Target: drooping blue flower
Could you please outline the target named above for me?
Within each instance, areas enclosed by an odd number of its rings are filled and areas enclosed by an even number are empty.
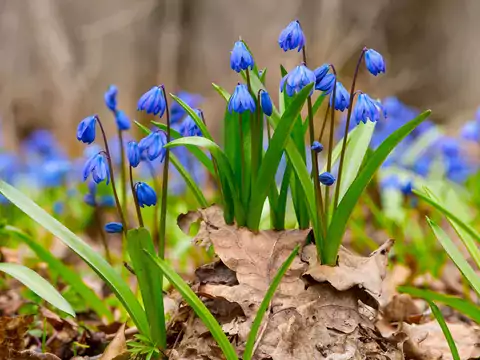
[[[316,80],[315,89],[321,91],[322,91],[326,94],[330,94],[333,90],[336,78],[334,74],[326,74],[323,78],[318,81],[318,83]]]
[[[238,73],[249,68],[253,70],[254,65],[254,61],[252,55],[246,47],[243,41],[239,40],[240,41],[235,42],[234,46],[231,52],[230,63],[232,69]]]
[[[118,129],[123,131],[131,129],[130,128],[130,121],[127,115],[121,110],[116,110],[115,113],[115,118]]]
[[[191,116],[187,116],[180,125],[178,130],[181,135],[185,137],[192,136],[202,136],[202,134],[199,128],[194,120]],[[194,112],[201,118],[202,118],[202,114],[201,110],[197,109],[194,109]]]
[[[85,143],[90,144],[95,140],[97,115],[93,115],[83,119],[79,124],[77,128],[77,140],[78,140]]]
[[[349,106],[350,100],[350,95],[341,82],[337,82],[336,84],[335,91],[335,96],[330,96],[330,106],[332,106],[332,102],[333,98],[335,99],[334,103],[334,107],[336,110],[343,111]]]
[[[405,182],[401,185],[401,192],[406,196],[412,195],[413,193],[413,182],[410,180],[409,180]]]
[[[157,200],[157,196],[154,190],[147,184],[143,182],[137,182],[135,186],[135,190],[138,203],[140,207],[151,206],[157,205],[156,204]]]
[[[315,83],[317,84],[321,82],[325,77],[328,73],[330,69],[330,64],[326,63],[322,65],[314,70],[315,77],[316,77]]]
[[[163,162],[166,153],[166,149],[163,147],[166,143],[166,138],[165,134],[161,131],[154,131],[144,138],[139,141],[138,145],[141,155],[143,154],[148,160],[152,161],[160,157],[160,162]]]
[[[189,93],[184,91],[177,92],[176,96],[180,98],[184,102],[192,108],[197,108],[200,103],[201,103],[202,99],[201,95]],[[175,101],[171,103],[170,112],[171,124],[174,125],[178,123],[187,115],[183,107]]]
[[[116,206],[114,197],[111,195],[104,195],[99,197],[98,206],[108,208],[112,208]]]
[[[474,142],[479,142],[480,140],[480,124],[476,121],[469,121],[462,127],[461,132],[461,137],[466,140]]]
[[[247,85],[238,83],[234,91],[229,100],[228,107],[229,112],[231,113],[235,112],[240,114],[246,111],[255,112],[255,102],[249,91]]]
[[[56,201],[53,205],[53,212],[57,215],[61,215],[64,211],[65,207],[65,203],[61,201]]]
[[[106,184],[108,185],[110,178],[110,173],[109,168],[107,162],[103,153],[98,153],[87,160],[84,166],[83,171],[83,178],[84,182],[89,176],[91,174],[94,182],[98,184],[106,180]]]
[[[324,172],[318,176],[320,183],[326,186],[330,186],[334,184],[336,180],[336,178],[329,172]]]
[[[320,142],[316,141],[314,141],[311,146],[311,150],[316,151],[314,152],[319,153],[323,151],[324,147]]]
[[[127,149],[126,151],[130,166],[135,167],[139,166],[140,160],[140,150],[138,144],[134,141],[130,141],[127,145]]]
[[[280,34],[278,40],[279,45],[284,51],[291,50],[298,48],[298,52],[301,51],[305,44],[305,37],[299,21],[295,20],[290,23]]]
[[[443,137],[443,138],[439,145],[445,157],[449,158],[458,157],[460,154],[461,149],[459,141],[457,139],[450,137]]]
[[[118,90],[116,86],[114,85],[110,85],[106,92],[104,94],[104,100],[107,107],[113,112],[115,112],[117,108],[117,96]]]
[[[107,233],[120,233],[123,231],[123,227],[122,223],[118,222],[110,222],[106,224],[104,228]]]
[[[138,102],[137,107],[137,111],[144,111],[148,114],[159,115],[159,117],[162,117],[166,109],[166,104],[162,88],[158,86],[154,86],[148,91],[142,95]]]
[[[366,66],[370,73],[376,76],[380,73],[385,73],[386,69],[385,62],[381,54],[376,51],[372,49],[368,49],[365,53],[365,60]]]
[[[280,89],[283,93],[284,88],[287,95],[291,97],[296,93],[300,92],[304,87],[312,83],[315,83],[316,79],[314,72],[309,69],[303,64],[297,66],[284,77],[281,81],[280,85]],[[313,88],[311,92],[313,94]]]
[[[50,130],[42,129],[33,131],[22,143],[21,146],[23,151],[27,153],[29,157],[33,154],[42,156],[48,158],[56,158],[64,156],[59,144],[54,135]]]
[[[381,116],[386,117],[386,113],[382,105],[379,101],[374,100],[366,94],[362,93],[358,95],[358,98],[354,108],[352,117],[358,125],[361,122],[366,123],[367,119],[373,122],[380,120]]]
[[[264,114],[268,116],[271,116],[273,112],[273,105],[270,97],[267,91],[266,90],[262,90],[260,93],[260,100],[261,108]]]

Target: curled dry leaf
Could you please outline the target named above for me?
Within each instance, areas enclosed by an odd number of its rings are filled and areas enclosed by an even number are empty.
[[[130,357],[127,349],[125,333],[125,323],[119,329],[110,344],[108,345],[100,359],[101,360],[126,360]]]
[[[18,350],[12,350],[9,355],[9,357],[4,359],[13,360],[60,360],[60,358],[55,355],[48,353],[40,353],[30,350],[16,351]],[[0,358],[3,359],[5,358]]]
[[[0,318],[0,359],[4,358],[8,358],[9,350],[16,349],[14,350],[20,351],[25,348],[25,335],[27,332],[34,319],[33,314],[28,316],[24,316],[10,317],[5,316]]]
[[[381,292],[381,282],[384,276],[388,250],[394,242],[390,241],[367,258],[356,257],[342,248],[341,266],[373,276],[373,280],[356,278],[349,275],[348,284],[339,282],[340,273],[323,275],[319,265],[314,262],[314,254],[305,262],[299,254],[294,260],[279,286],[271,303],[260,329],[254,358],[280,360],[345,359],[365,358],[369,354],[378,354],[378,358],[397,359],[400,353],[396,347],[377,336],[372,321],[359,311],[359,299],[365,291],[357,291],[360,286],[378,297]],[[213,245],[219,260],[200,271],[199,278],[193,287],[213,312],[224,330],[241,355],[254,318],[273,277],[296,245],[306,243],[309,230],[262,231],[253,233],[246,229],[225,224],[219,207],[198,210],[202,220],[199,233],[194,240],[199,245]],[[216,345],[206,328],[196,316],[185,328],[180,341],[170,355],[175,359],[221,359]],[[308,282],[304,275],[310,269],[318,279],[311,275]],[[314,246],[309,245],[304,248],[303,254],[308,253]],[[232,271],[237,281],[233,281]]]

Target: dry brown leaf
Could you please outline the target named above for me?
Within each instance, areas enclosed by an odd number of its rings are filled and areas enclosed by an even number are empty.
[[[2,352],[9,349],[22,350],[25,348],[25,336],[34,318],[32,314],[28,316],[6,317],[0,317],[0,356]]]
[[[15,350],[11,350],[8,356],[8,358],[1,358],[0,356],[0,359],[11,360],[60,360],[60,358],[55,355],[48,353],[40,353],[30,350],[19,351]]]
[[[187,235],[191,234],[190,233],[190,228],[192,224],[193,223],[198,221],[201,217],[201,212],[199,211],[190,211],[185,214],[180,214],[177,218],[177,224],[182,231]]]
[[[406,294],[400,294],[398,295],[394,295],[391,301],[384,307],[383,312],[383,316],[387,322],[406,322],[408,323],[417,322],[419,321],[412,321],[422,315],[422,311],[418,307],[413,300],[410,295]]]
[[[223,264],[220,260],[212,263],[206,264],[198,268],[195,272],[195,274],[200,283],[221,284],[229,286],[238,285],[238,280],[236,276],[236,273]]]
[[[126,340],[125,333],[125,323],[119,329],[111,342],[107,347],[105,351],[99,360],[126,360],[129,358],[129,354],[127,350]]]

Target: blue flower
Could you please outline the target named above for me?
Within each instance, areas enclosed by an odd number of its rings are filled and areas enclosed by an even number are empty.
[[[113,112],[115,112],[117,107],[117,96],[118,90],[116,86],[114,85],[110,85],[108,89],[104,94],[104,100],[107,107]]]
[[[330,186],[334,184],[336,180],[334,176],[329,172],[324,172],[318,176],[320,183],[326,186]]]
[[[154,131],[144,138],[139,141],[138,146],[141,154],[145,155],[148,160],[152,161],[160,157],[160,162],[163,162],[166,153],[166,149],[163,147],[166,143],[166,138],[165,134],[161,131]]]
[[[106,224],[104,228],[107,233],[120,233],[123,231],[123,227],[122,223],[118,222],[110,222]]]
[[[479,142],[480,140],[480,127],[478,122],[476,121],[469,121],[462,127],[461,132],[461,137],[466,140],[475,142]]]
[[[325,92],[325,94],[330,94],[333,90],[336,78],[334,74],[326,74],[323,78],[318,81],[316,81],[315,88],[317,90]]]
[[[321,66],[315,69],[314,72],[316,79],[316,84],[317,84],[324,79],[323,78],[328,74],[330,68],[330,64],[326,63]]]
[[[362,120],[363,124],[367,122],[367,119],[373,122],[380,120],[381,116],[386,117],[386,113],[382,105],[379,101],[374,100],[367,95],[368,94],[361,93],[358,97],[356,104],[353,111],[353,118],[358,125]]]
[[[159,115],[159,117],[162,117],[166,109],[166,104],[162,88],[158,86],[154,86],[148,91],[142,95],[138,102],[137,107],[137,111],[144,111],[148,114]]]
[[[134,141],[130,141],[127,145],[127,149],[126,151],[130,166],[135,167],[139,166],[140,160],[140,150],[138,144]]]
[[[316,151],[314,152],[319,153],[323,151],[324,147],[320,142],[316,141],[314,141],[311,146],[311,150]]]
[[[312,83],[315,83],[316,79],[314,72],[309,69],[303,64],[297,66],[282,79],[280,85],[280,89],[282,93],[285,88],[286,94],[290,97],[302,90],[306,86]],[[313,88],[312,91],[313,94]]]
[[[267,91],[263,90],[261,90],[260,96],[260,100],[261,108],[264,114],[268,116],[271,116],[273,112],[273,105],[270,97]]]
[[[230,98],[228,105],[228,109],[230,113],[235,112],[240,114],[246,111],[254,112],[256,107],[255,102],[249,91],[247,85],[238,83],[233,93]]]
[[[334,107],[336,110],[343,111],[349,106],[350,100],[350,95],[341,82],[337,82],[336,85],[335,90],[334,103]],[[333,96],[330,96],[330,106],[332,106],[332,104]]]
[[[300,23],[297,21],[292,21],[280,34],[278,40],[279,45],[284,51],[291,50],[298,48],[298,51],[301,51],[305,44],[305,37],[302,30]]]
[[[130,128],[130,121],[128,117],[124,112],[120,110],[116,110],[115,113],[115,118],[117,126],[119,130],[129,130]]]
[[[84,182],[89,176],[91,174],[94,182],[98,184],[106,180],[106,184],[108,185],[110,178],[110,173],[109,168],[107,162],[103,153],[98,153],[87,160],[84,166],[83,171],[83,178]]]
[[[113,196],[111,195],[102,195],[104,196],[100,196],[100,198],[98,202],[98,204],[100,207],[111,208],[115,207],[115,200]]]
[[[242,40],[238,40],[240,41],[235,42],[234,46],[231,52],[230,63],[232,69],[238,73],[243,70],[247,70],[248,68],[253,69],[254,63],[253,57],[246,47]]]
[[[440,145],[441,150],[446,158],[455,158],[459,156],[460,154],[461,149],[460,148],[460,144],[458,140],[450,137],[444,137],[443,140]]]
[[[365,53],[365,60],[366,66],[370,73],[376,76],[380,73],[385,73],[386,69],[385,63],[383,58],[381,54],[376,51],[372,49],[368,49]]]
[[[148,206],[152,206],[156,205],[157,199],[156,193],[155,192],[150,186],[143,182],[137,182],[134,188],[135,188],[136,195],[138,203],[140,207]]]
[[[60,201],[56,201],[53,205],[53,212],[58,215],[60,215],[64,212],[65,204],[64,202]]]
[[[95,140],[97,115],[93,115],[85,118],[80,122],[77,128],[77,140],[78,140],[85,143],[90,144]]]
[[[181,135],[185,137],[190,136],[202,136],[202,134],[200,130],[195,122],[191,116],[187,116],[184,120],[180,125],[178,130]],[[194,112],[201,118],[202,118],[202,114],[200,109],[194,109]]]
[[[413,182],[410,180],[408,180],[408,181],[403,184],[402,183],[401,189],[400,189],[402,193],[406,196],[412,195],[413,193]]]
[[[399,189],[401,184],[398,175],[394,174],[390,174],[382,178],[380,182],[380,186],[383,190],[390,189]]]

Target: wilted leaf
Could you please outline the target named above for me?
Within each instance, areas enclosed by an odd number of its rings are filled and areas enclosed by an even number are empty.
[[[236,273],[223,264],[220,260],[212,263],[206,264],[198,268],[195,272],[195,274],[198,279],[200,283],[221,284],[229,286],[238,285],[238,281],[236,275]]]
[[[129,358],[129,354],[127,348],[125,334],[125,324],[123,324],[117,332],[114,338],[111,342],[107,347],[105,351],[99,360],[126,360]]]
[[[0,359],[4,353],[10,349],[21,350],[25,349],[24,337],[34,319],[33,314],[28,316],[6,317],[0,317]]]
[[[60,360],[60,358],[55,355],[47,353],[41,353],[30,350],[19,351],[15,350],[11,350],[8,356],[10,357],[4,359],[13,360]],[[3,359],[5,358],[0,358]]]

